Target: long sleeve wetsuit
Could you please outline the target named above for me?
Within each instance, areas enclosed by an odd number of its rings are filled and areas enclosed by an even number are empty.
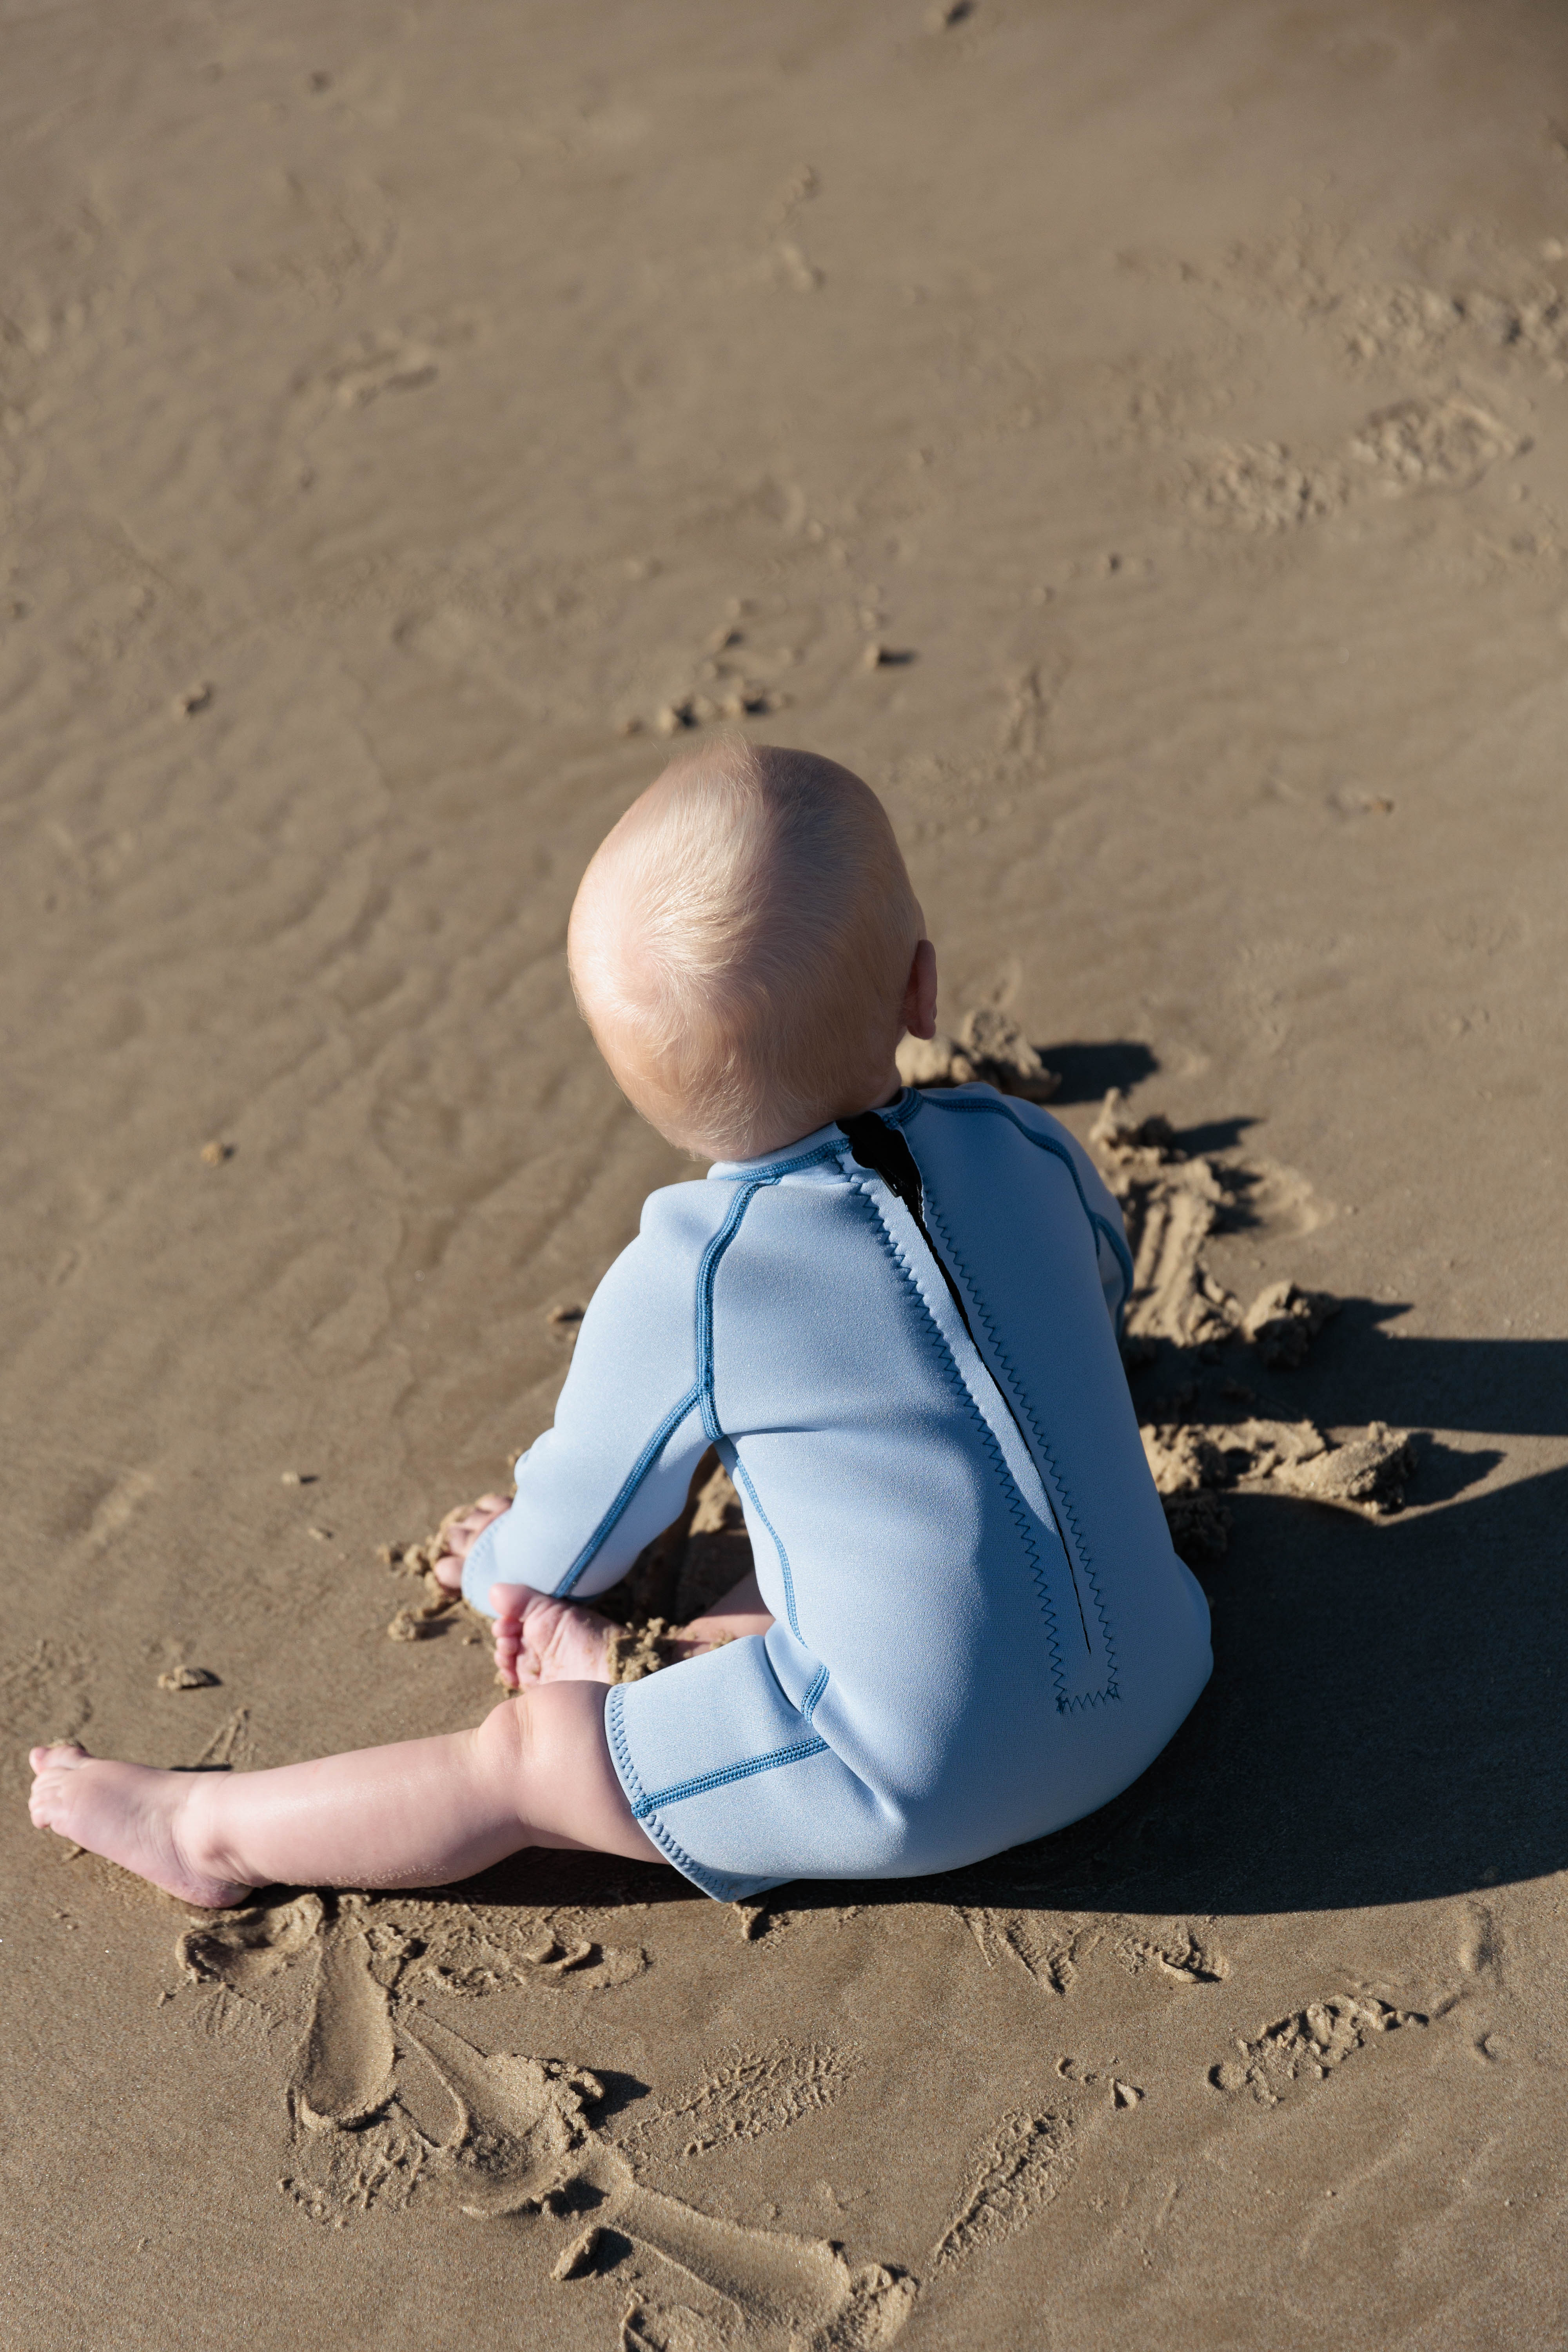
[[[553,1424],[518,1463],[516,1499],[471,1549],[463,1589],[481,1610],[498,1580],[584,1601],[611,1586],[681,1507],[695,1464],[714,1444],[741,1493],[772,1628],[606,1693],[606,1729],[616,1767],[639,1822],[673,1863],[712,1895],[731,1901],[795,1877],[889,1878],[948,1869],[1056,1829],[1108,1801],[1152,1762],[1190,1709],[1211,1671],[1207,1605],[1171,1543],[1143,1453],[1115,1337],[1132,1275],[1119,1211],[1079,1143],[1047,1112],[979,1087],[904,1094],[878,1116],[911,1153],[920,1184],[896,1183],[832,1125],[780,1152],[658,1192],[587,1309]]]

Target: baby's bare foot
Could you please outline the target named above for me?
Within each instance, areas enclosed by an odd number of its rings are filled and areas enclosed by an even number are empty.
[[[607,1618],[590,1608],[511,1587],[503,1589],[518,1595],[517,1614],[510,1609],[497,1620],[498,1661],[505,1674],[510,1655],[511,1678],[520,1686],[559,1680],[611,1682],[612,1678],[607,1638],[616,1629]]]
[[[534,1593],[526,1587],[494,1587],[493,1601],[506,1601],[496,1618],[496,1655],[502,1676],[516,1687],[558,1680],[588,1680],[609,1684],[616,1679],[616,1654],[611,1643],[624,1629],[594,1609]],[[698,1654],[749,1632],[765,1632],[773,1621],[764,1612],[751,1620],[708,1618],[661,1633],[660,1648],[669,1663]]]
[[[76,1742],[32,1749],[30,1759],[35,1774],[29,1806],[33,1822],[141,1875],[182,1900],[202,1907],[221,1908],[238,1903],[252,1890],[244,1883],[216,1875],[205,1867],[186,1819],[192,1790],[191,1776],[122,1762],[92,1759]]]

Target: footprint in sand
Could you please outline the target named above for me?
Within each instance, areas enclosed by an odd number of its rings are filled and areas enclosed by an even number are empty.
[[[1331,516],[1363,497],[1398,498],[1430,491],[1459,492],[1471,488],[1495,464],[1521,454],[1530,445],[1486,410],[1462,398],[1405,399],[1369,416],[1336,457],[1300,459],[1279,443],[1224,446],[1190,469],[1187,503],[1208,520],[1252,530],[1282,531]]]
[[[723,2144],[750,2139],[786,2127],[808,2113],[823,2110],[835,2102],[850,2080],[856,2063],[851,2054],[833,2045],[816,2042],[797,2045],[780,2040],[755,2050],[738,2045],[718,2053],[712,2069],[697,2084],[667,2095],[656,2116],[634,2126],[626,2140],[649,2153],[689,2158]]]
[[[1176,1923],[1162,1935],[1129,1926],[1123,1929],[1113,1916],[1087,1921],[1023,1910],[954,1906],[955,1914],[969,1929],[988,1969],[1011,1961],[1044,1992],[1064,1998],[1075,1989],[1082,1965],[1095,1950],[1104,1947],[1119,1966],[1133,1976],[1151,1971],[1172,1984],[1210,1984],[1224,1981],[1231,1967],[1225,1956],[1195,1937],[1184,1923]]]
[[[1036,2114],[1019,2111],[1004,2114],[984,2144],[971,2156],[966,2192],[931,2256],[935,2274],[953,2270],[978,2252],[1003,2242],[1033,2220],[1056,2197],[1074,2160],[1074,2126],[1068,2116],[1052,2110]]]
[[[1424,2026],[1429,2021],[1424,2014],[1404,2011],[1378,1999],[1340,1995],[1310,2003],[1248,2040],[1237,2038],[1237,2058],[1221,2062],[1210,2069],[1210,2084],[1228,2096],[1249,2095],[1261,2105],[1278,2106],[1298,2087],[1318,2082],[1381,2037],[1408,2026]]]
[[[637,2302],[643,2333],[626,2340],[675,2345],[707,2322],[688,2300],[694,2294],[717,2315],[720,2340],[787,2352],[885,2345],[899,2332],[917,2294],[916,2282],[876,2263],[853,2270],[834,2244],[721,2220],[640,2181],[636,2158],[678,2145],[682,2157],[789,2126],[835,2099],[853,2071],[845,2054],[819,2044],[733,2051],[618,2147],[597,2126],[603,2087],[586,2069],[517,2053],[485,2053],[422,2007],[420,1990],[479,1990],[521,1975],[578,1955],[531,1921],[532,1943],[463,1907],[310,1893],[192,1927],[176,1948],[188,1978],[300,2024],[284,2086],[293,2165],[279,2184],[313,2221],[339,2228],[373,2209],[401,2210],[417,2192],[484,2221],[543,2210],[571,2213],[587,2189],[599,2199],[593,2227],[565,2246],[553,2270],[562,2282],[595,2273],[605,2249],[627,2244],[668,2273],[678,2302]],[[615,1980],[615,1957],[588,1945],[575,1981]]]
[[[1043,1990],[1061,1997],[1069,1993],[1078,1979],[1079,1963],[1101,1939],[1103,1930],[1059,1922],[1047,1916],[1020,1911],[954,1906],[955,1913],[971,1933],[988,1969],[993,1969],[1001,1961],[1012,1961]]]

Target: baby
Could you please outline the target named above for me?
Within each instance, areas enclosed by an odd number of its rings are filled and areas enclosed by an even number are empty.
[[[34,1750],[33,1819],[198,1906],[227,1906],[270,1882],[393,1888],[458,1880],[527,1845],[589,1848],[673,1865],[713,1897],[733,1901],[795,1878],[894,1878],[942,1871],[1050,1832],[1104,1804],[1146,1768],[1188,1713],[1211,1670],[1206,1605],[1173,1549],[1143,1454],[1115,1339],[1132,1275],[1118,1209],[1079,1145],[1047,1113],[979,1085],[921,1094],[900,1086],[897,1044],[935,1033],[936,959],[886,814],[868,786],[826,759],[731,741],[678,759],[618,822],[590,864],[572,913],[568,957],[581,1010],[630,1102],[671,1142],[714,1162],[706,1178],[658,1192],[586,1312],[554,1423],[518,1464],[515,1497],[490,1496],[454,1526],[438,1573],[494,1618],[500,1670],[519,1688],[474,1729],[258,1772],[195,1775],[91,1759],[74,1744]],[[758,1565],[710,1616],[687,1628],[688,1656],[634,1684],[609,1686],[604,1620],[582,1602],[615,1583],[683,1505],[695,1466],[713,1445],[741,1492]]]

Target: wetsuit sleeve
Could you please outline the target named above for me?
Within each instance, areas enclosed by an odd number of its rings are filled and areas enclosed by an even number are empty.
[[[1109,1190],[1088,1151],[1060,1121],[1033,1104],[1008,1102],[1022,1123],[1048,1137],[1054,1147],[1069,1157],[1081,1199],[1095,1235],[1099,1276],[1108,1314],[1118,1334],[1133,1286],[1133,1267],[1120,1205]]]
[[[554,1596],[584,1599],[616,1583],[646,1545],[678,1516],[706,1444],[696,1362],[696,1290],[703,1246],[724,1203],[720,1187],[693,1182],[654,1196],[645,1208],[642,1231],[605,1276],[584,1316],[553,1423],[517,1463],[514,1502],[476,1541],[464,1566],[463,1594],[478,1609],[490,1615],[489,1588],[498,1582],[524,1584]]]

